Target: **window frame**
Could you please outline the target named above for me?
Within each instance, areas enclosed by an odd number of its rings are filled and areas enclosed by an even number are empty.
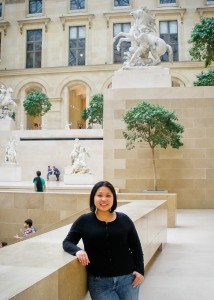
[[[117,44],[118,43],[113,43],[113,50],[112,48],[113,56],[113,60],[112,58],[113,64],[123,64],[123,56],[126,49],[123,49],[129,47],[131,46],[131,41],[129,42],[125,42],[130,44],[129,46],[126,44],[128,46],[124,47],[123,45],[124,44],[122,44],[120,52],[121,53],[117,55],[119,55],[121,60],[120,62],[116,62],[115,59],[115,48]],[[130,26],[130,30],[132,25],[131,22],[113,22],[112,27],[112,40],[114,37],[114,29],[115,25],[123,25],[120,27],[124,27],[122,26],[129,24]],[[123,31],[122,28],[121,31]],[[122,49],[122,54],[121,52]]]
[[[79,11],[78,12],[87,10],[86,9],[86,5],[87,1],[85,0],[84,0],[85,4],[84,2],[84,8],[71,9],[71,1],[73,0],[69,0],[69,9],[71,12],[75,12]],[[76,1],[80,1],[82,0],[78,0]]]
[[[214,5],[214,0],[208,1],[209,0],[204,0],[204,5],[209,6]]]
[[[172,47],[172,51],[173,49],[172,44],[168,43],[168,41],[165,41],[161,36],[160,26],[161,22],[167,22],[167,27],[169,30],[170,22],[176,22],[177,24],[177,58],[178,59],[174,60],[174,55],[173,56],[173,61],[175,62],[179,62],[179,30],[178,25],[179,27],[178,20],[176,19],[172,20],[159,20],[159,37]],[[166,60],[168,61],[162,59],[165,54],[164,54],[161,59],[162,62],[169,62],[169,60]],[[170,33],[168,29],[167,32],[167,36],[170,36]],[[172,53],[174,54],[174,52]]]
[[[89,1],[85,0],[85,7],[81,9],[82,8],[76,9],[71,9],[71,0],[66,0],[68,1],[67,3],[68,9],[68,13],[73,14],[71,13],[76,13],[87,12],[88,8],[88,2]]]
[[[30,4],[29,6],[30,0],[26,0],[26,16],[28,17],[43,16],[45,15],[45,0],[41,0],[42,2],[42,12],[30,13]],[[36,1],[38,0],[34,0]]]
[[[133,0],[129,0],[129,5],[125,6],[115,6],[114,4],[115,0],[112,0],[112,5],[111,3],[112,7],[112,10],[129,10],[133,8]]]
[[[25,53],[26,57],[25,62],[25,68],[28,69],[42,68],[43,51],[43,29],[41,28],[32,29],[34,28],[28,28],[30,29],[26,29],[26,48]],[[35,58],[36,60],[35,55],[36,51],[28,51],[28,32],[30,31],[41,31],[41,52],[40,50],[41,55],[40,60],[41,58],[40,65],[41,66],[35,66]],[[32,67],[28,67],[27,64],[27,56],[29,52],[33,52],[33,60],[34,62]],[[33,43],[35,44],[35,42]],[[35,45],[33,46],[35,47]],[[37,52],[39,52],[38,50]]]
[[[76,24],[72,24],[68,26],[68,66],[72,67],[79,66],[85,66],[86,64],[86,58],[87,48],[86,50],[87,44],[87,26],[85,24],[75,25]],[[80,27],[84,27],[85,31],[84,52],[84,64],[70,64],[70,55],[71,49],[75,49],[76,54],[79,54],[79,52],[81,48],[71,48],[70,45],[70,33],[72,26],[73,28],[77,28],[79,29]],[[75,59],[76,63],[78,59],[76,55]],[[78,39],[79,41],[79,36]]]
[[[4,18],[5,5],[5,1],[0,1],[1,7],[2,7],[1,11],[0,20],[3,20]]]
[[[157,7],[175,7],[179,6],[179,0],[175,0],[175,3],[160,3],[161,0],[157,0]]]

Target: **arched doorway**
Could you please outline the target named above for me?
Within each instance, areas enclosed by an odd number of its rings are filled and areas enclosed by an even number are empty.
[[[69,88],[69,122],[71,125],[70,127],[73,129],[82,128],[86,128],[86,126],[85,122],[81,117],[81,113],[86,106],[86,86],[85,86],[82,84],[76,84]]]
[[[35,117],[28,115],[26,115],[26,128],[29,130],[37,130],[42,128],[42,120],[41,116],[37,116]],[[42,89],[38,87],[35,88],[31,87],[33,88],[29,88],[24,92],[26,92],[26,96],[30,93],[35,91],[42,92]]]

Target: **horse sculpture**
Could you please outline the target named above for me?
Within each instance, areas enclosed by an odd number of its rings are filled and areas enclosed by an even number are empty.
[[[13,91],[11,88],[7,88],[3,85],[1,85],[0,88],[0,108],[2,112],[3,117],[6,116],[7,116],[11,117],[15,111],[17,106],[15,102],[13,101],[11,96]]]
[[[131,12],[130,14],[135,20],[133,25],[128,33],[124,32],[121,32],[116,35],[113,40],[115,42],[119,38],[120,38],[117,46],[117,50],[120,51],[121,43],[125,41],[127,42],[131,42],[131,46],[128,52],[125,52],[125,56],[126,60],[123,64],[127,67],[134,66],[142,66],[157,65],[161,63],[161,56],[168,52],[169,56],[169,61],[173,63],[173,52],[171,46],[165,43],[165,41],[154,34],[156,30],[155,29],[155,20],[150,13],[146,7],[144,7],[137,10]]]

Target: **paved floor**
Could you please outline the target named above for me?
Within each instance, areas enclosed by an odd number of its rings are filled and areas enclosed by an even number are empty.
[[[156,259],[148,271],[145,276],[145,280],[140,290],[140,300],[196,300],[200,299],[205,300],[214,300],[214,210],[202,210],[178,210],[177,219],[178,228],[168,229],[168,242],[161,254]]]

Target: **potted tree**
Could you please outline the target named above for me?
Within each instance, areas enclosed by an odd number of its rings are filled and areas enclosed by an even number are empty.
[[[127,142],[126,145],[129,150],[135,148],[135,142],[146,142],[151,150],[154,175],[154,185],[153,187],[154,191],[157,191],[157,178],[156,173],[155,152],[155,148],[158,146],[165,149],[169,146],[173,148],[177,149],[183,145],[181,141],[181,135],[184,130],[183,126],[177,123],[178,118],[174,113],[167,110],[163,107],[158,105],[154,105],[146,102],[141,102],[136,106],[128,110],[123,116],[123,120],[126,125],[126,131],[122,132]]]
[[[33,91],[28,94],[23,102],[24,109],[28,115],[35,117],[39,116],[43,116],[50,110],[52,105],[48,98],[46,94],[38,91]]]
[[[99,124],[103,126],[103,94],[95,94],[90,101],[89,106],[88,108],[84,108],[82,112],[81,113],[81,118],[86,121],[87,120],[89,120],[89,122],[93,128],[93,124]]]
[[[189,52],[193,59],[200,61],[204,61],[205,67],[206,68],[211,65],[212,61],[214,61],[214,34],[213,36],[214,28],[214,18],[202,18],[200,22],[195,25],[191,32],[191,36],[189,42],[192,46],[189,51]],[[197,80],[193,83],[195,87],[196,86],[213,86],[214,84],[214,70],[209,68],[207,72],[203,72],[203,71],[199,74],[197,76]]]

